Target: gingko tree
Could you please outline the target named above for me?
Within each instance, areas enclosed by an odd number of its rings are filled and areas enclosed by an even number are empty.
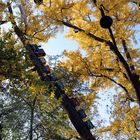
[[[69,31],[67,37],[77,41],[79,45],[80,49],[84,51],[84,53],[80,53],[80,51],[74,52],[64,52],[68,59],[61,65],[68,69],[68,70],[76,72],[80,75],[81,81],[90,81],[90,87],[98,91],[103,88],[109,89],[115,87],[118,91],[117,97],[114,97],[114,108],[112,111],[112,113],[114,120],[111,124],[110,129],[105,129],[111,131],[113,135],[120,134],[118,137],[126,138],[133,138],[138,139],[139,135],[139,109],[138,105],[140,101],[139,63],[140,54],[139,52],[137,39],[136,35],[138,26],[140,21],[139,14],[139,10],[137,5],[132,1],[125,0],[117,1],[111,1],[107,0],[101,1],[100,0],[94,1],[81,0],[73,1],[65,1],[61,0],[56,2],[52,0],[50,1],[44,0],[44,4],[41,4],[39,8],[43,11],[45,16],[46,22],[50,21],[56,26],[64,27],[64,26],[68,27]],[[101,20],[104,15],[109,16],[113,21],[112,27],[106,27],[106,23],[101,21]]]
[[[36,72],[32,70],[33,66],[25,50],[20,42],[18,42],[14,35],[10,32],[3,31],[1,34],[0,43],[1,52],[0,59],[1,66],[0,71],[0,81],[1,79],[0,88],[0,139],[31,139],[29,140],[38,139],[48,139],[52,138],[57,139],[65,139],[75,137],[78,135],[69,125],[68,116],[64,113],[62,108],[60,106],[60,101],[56,101],[54,98],[54,94],[49,91],[46,84],[40,80]],[[57,69],[59,69],[57,65]]]
[[[84,83],[88,83],[91,90],[97,93],[102,89],[110,89],[114,88],[118,90],[113,99],[111,114],[113,119],[112,120],[109,127],[100,129],[97,133],[105,132],[109,132],[118,138],[132,138],[139,139],[139,109],[138,105],[140,101],[140,83],[139,79],[140,71],[139,73],[140,65],[140,56],[137,39],[137,28],[140,22],[138,5],[136,5],[134,1],[128,0],[116,0],[112,1],[108,0],[70,0],[72,1],[64,0],[53,0],[35,1],[35,3],[28,1],[12,1],[12,6],[19,7],[18,14],[14,12],[12,16],[9,16],[9,11],[6,10],[6,4],[3,0],[2,10],[4,14],[2,18],[3,21],[9,21],[13,23],[13,17],[19,26],[20,24],[21,29],[28,39],[29,41],[37,43],[42,42],[47,42],[49,38],[54,36],[59,31],[63,31],[66,26],[68,31],[66,37],[71,39],[77,42],[79,46],[79,50],[74,52],[64,52],[67,59],[60,64],[64,69],[73,73],[80,78],[80,81]],[[111,26],[100,20],[104,17],[102,16],[107,16],[111,18],[113,22]],[[94,100],[90,100],[91,105]]]
[[[123,78],[130,83],[128,87],[134,90],[135,95],[129,95],[132,96],[136,96],[133,98],[139,102],[140,98],[139,79],[139,73],[137,69],[137,61],[136,57],[138,56],[138,52],[136,48],[132,48],[133,46],[132,44],[134,40],[135,32],[134,28],[139,22],[138,13],[139,11],[135,5],[129,1],[123,0],[125,1],[115,1],[111,2],[107,0],[105,1],[89,1],[85,0],[73,1],[48,1],[46,0],[40,7],[44,12],[46,22],[51,21],[55,25],[66,26],[70,28],[70,33],[66,36],[76,40],[80,44],[80,48],[86,51],[87,56],[87,60],[91,60],[94,55],[99,55],[95,57],[98,62],[96,67],[101,67],[98,69],[102,69],[105,71],[110,72],[112,68],[117,67],[118,71],[122,73],[121,76],[118,72],[118,76]],[[101,6],[104,14],[110,16],[114,20],[113,24],[111,28],[115,40],[111,39],[112,34],[108,30],[101,27],[100,24],[100,20],[102,17]],[[127,88],[120,84],[121,88],[127,93]],[[108,57],[110,65],[106,62],[108,62],[105,57]],[[98,60],[98,57],[104,57]],[[113,61],[114,65],[115,66],[111,65]],[[134,58],[136,60],[133,60],[133,56]],[[107,4],[110,2],[110,5]],[[114,80],[114,82],[116,81],[118,80]],[[106,55],[102,54],[105,53]]]

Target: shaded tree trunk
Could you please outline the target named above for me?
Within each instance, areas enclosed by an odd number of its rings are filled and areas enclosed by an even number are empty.
[[[128,61],[133,62],[133,61],[129,52],[127,45],[126,46],[126,42],[123,38],[122,41],[122,43],[125,54]],[[131,63],[130,68],[132,71],[136,69],[135,68],[133,64],[132,65]]]
[[[131,64],[130,66],[131,74],[131,78],[132,76],[131,81],[133,85],[133,87],[134,87],[137,94],[137,98],[138,98],[140,104],[140,80],[139,79],[140,77],[136,74],[132,72],[136,69],[135,68],[133,64]],[[126,55],[127,60],[133,63],[131,56],[127,47],[126,44],[125,40],[122,40],[123,47]]]
[[[126,55],[127,60],[131,62],[132,64],[131,63],[130,68],[132,76],[133,87],[135,87],[135,90],[137,94],[137,97],[140,103],[140,80],[139,79],[140,77],[134,73],[132,72],[135,71],[135,68],[133,64],[133,61],[129,52],[128,48],[124,39],[122,39],[122,46],[123,44],[124,51]]]
[[[2,131],[3,127],[2,123],[0,123],[0,140],[2,140]]]
[[[131,66],[130,68],[127,62],[121,54],[118,49],[117,46],[115,39],[112,32],[111,28],[109,28],[109,32],[112,39],[112,42],[109,42],[108,44],[111,48],[111,49],[118,58],[124,67],[127,73],[129,79],[134,89],[135,89],[136,95],[138,99],[138,103],[140,104],[140,85],[139,76],[132,72],[133,68],[134,70],[134,66],[133,65],[132,69],[131,71]],[[130,54],[127,52],[125,53],[127,53],[126,56],[127,58],[128,56],[129,60],[131,59]],[[125,47],[125,51],[128,51],[126,48],[126,45]],[[126,42],[121,42],[124,43],[125,43]],[[124,45],[126,44],[122,44]]]
[[[33,129],[34,115],[35,106],[36,100],[36,96],[34,100],[33,99],[33,104],[29,107],[31,107],[31,112],[30,125],[30,130],[29,134],[30,134],[29,140],[33,140]]]

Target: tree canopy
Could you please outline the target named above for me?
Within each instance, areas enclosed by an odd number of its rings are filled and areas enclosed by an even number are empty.
[[[27,131],[34,135],[34,138],[39,139],[39,137],[45,139],[67,139],[78,138],[78,134],[73,129],[69,123],[68,118],[60,107],[61,101],[57,105],[52,93],[49,93],[48,87],[42,82],[40,80],[36,72],[30,70],[33,66],[25,49],[18,37],[20,36],[26,45],[26,41],[36,44],[47,42],[59,32],[67,31],[66,37],[78,43],[79,47],[78,51],[64,51],[65,59],[55,65],[53,72],[61,79],[65,87],[65,91],[68,96],[76,96],[87,111],[88,115],[92,116],[95,127],[92,133],[101,139],[127,139],[129,140],[134,139],[138,140],[140,136],[140,114],[139,110],[140,100],[140,62],[139,39],[139,33],[140,13],[138,1],[128,0],[57,0],[30,1],[16,0],[12,0],[8,3],[4,0],[0,4],[0,18],[2,27],[0,37],[0,46],[1,50],[0,55],[0,62],[1,66],[0,70],[1,90],[0,96],[2,101],[1,108],[3,115],[0,114],[0,117],[3,118],[0,123],[0,137],[4,134],[4,138],[23,139],[31,137],[26,133]],[[110,95],[111,105],[109,110],[110,114],[110,121],[106,127],[103,123],[99,124],[98,114],[99,104],[99,95],[102,90],[102,96],[109,96],[104,90],[113,91]],[[103,28],[101,26],[101,20],[105,15],[111,18],[113,22],[111,27]],[[17,30],[16,25],[22,32],[22,34]],[[13,8],[11,12],[9,8],[9,5]],[[9,113],[4,114],[6,109]],[[9,28],[6,29],[7,24],[9,24]],[[27,122],[23,120],[27,117]],[[34,118],[34,122],[30,121]],[[44,95],[47,90],[48,93]],[[3,98],[6,98],[6,102]],[[12,129],[13,124],[15,124]]]

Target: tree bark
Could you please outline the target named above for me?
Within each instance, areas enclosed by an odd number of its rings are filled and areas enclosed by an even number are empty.
[[[122,43],[125,54],[128,61],[133,62],[130,54],[128,48],[126,44],[126,42],[123,38],[122,40]],[[135,68],[133,64],[132,63],[130,67],[131,71],[135,70]]]
[[[115,39],[112,32],[111,28],[109,28],[109,32],[112,39],[112,43],[111,41],[110,44],[112,46],[110,46],[115,55],[116,55],[124,67],[126,71],[130,81],[132,85],[135,90],[139,105],[140,103],[140,85],[139,76],[133,73],[130,68],[127,62],[121,54],[118,49],[117,46]]]
[[[2,131],[3,127],[2,123],[0,123],[0,140],[2,140]]]
[[[130,69],[132,74],[132,78],[133,84],[134,84],[138,99],[139,99],[139,103],[140,101],[140,82],[139,78],[140,78],[139,76],[133,73],[133,72],[135,69],[134,65],[132,64],[131,64]],[[126,40],[122,39],[122,43],[124,50],[124,51],[126,55],[127,60],[131,62],[132,63],[133,63],[133,61],[130,54],[125,41]]]
[[[31,107],[31,112],[30,125],[30,130],[29,134],[30,134],[29,140],[33,140],[33,128],[34,116],[34,112],[36,100],[36,96],[34,100],[33,99],[33,104],[29,107]]]

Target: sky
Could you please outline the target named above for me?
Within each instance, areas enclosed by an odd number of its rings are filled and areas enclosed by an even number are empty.
[[[61,54],[64,50],[71,51],[77,50],[78,48],[78,44],[75,42],[69,39],[66,39],[65,37],[65,33],[61,33],[63,32],[59,33],[56,35],[56,37],[49,39],[49,40],[46,44],[42,44],[42,48],[45,50],[46,54],[51,55],[57,55]]]

